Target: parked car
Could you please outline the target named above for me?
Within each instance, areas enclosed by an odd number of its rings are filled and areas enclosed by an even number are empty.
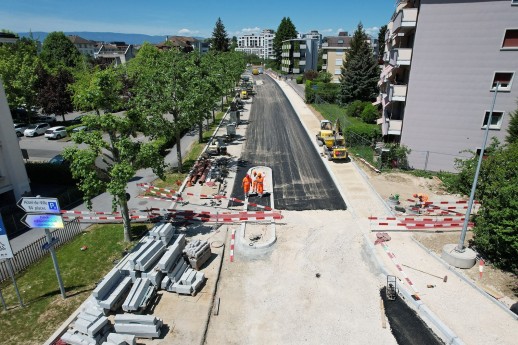
[[[83,131],[87,131],[89,130],[88,127],[83,125],[84,126],[79,126],[73,129],[72,132],[75,133]]]
[[[49,115],[42,115],[37,117],[37,120],[40,122],[51,123],[49,124],[57,122],[56,121],[56,116],[53,114]]]
[[[75,118],[70,121],[71,124],[78,124],[82,123],[82,120],[84,116],[86,116],[84,113],[83,115],[79,115],[75,117]]]
[[[47,129],[45,132],[45,137],[48,139],[60,139],[67,136],[67,134],[66,127],[62,126],[57,126]]]
[[[57,155],[50,159],[48,163],[50,164],[57,165],[69,165],[69,162],[60,154]]]
[[[24,123],[17,123],[19,124],[14,124],[14,128],[16,133],[18,137],[20,137],[24,135],[23,132],[24,134],[25,129],[27,129],[28,125]]]
[[[24,134],[25,136],[30,137],[36,136],[44,134],[46,130],[50,128],[50,125],[47,123],[36,123],[29,125],[26,130],[25,128]]]

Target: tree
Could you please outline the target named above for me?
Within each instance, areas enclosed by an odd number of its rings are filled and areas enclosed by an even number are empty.
[[[283,17],[276,32],[275,37],[273,41],[273,48],[275,56],[275,61],[278,69],[280,68],[282,59],[282,42],[289,39],[296,38],[297,34],[296,28],[289,17]]]
[[[12,44],[0,44],[0,77],[2,78],[8,102],[10,108],[17,108],[23,105],[29,111],[36,103],[36,90],[37,74],[36,72],[38,64],[37,48],[36,41],[29,38],[23,38]]]
[[[50,32],[43,42],[40,57],[43,62],[51,69],[54,69],[60,67],[66,67],[70,68],[75,67],[80,59],[80,53],[71,41],[67,38],[63,32]]]
[[[234,51],[236,47],[237,48],[238,47],[238,43],[237,38],[236,36],[233,36],[231,40],[231,44],[229,49],[230,51]]]
[[[380,27],[380,28],[378,36],[378,58],[381,59],[382,59],[384,53],[385,47],[385,37],[387,30],[387,25],[384,25]]]
[[[85,111],[95,111],[98,116],[101,110],[109,112],[119,108],[122,101],[121,96],[121,92],[123,85],[114,67],[111,66],[103,70],[100,69],[98,65],[91,69],[84,69],[76,73],[75,82],[70,87],[73,91],[73,95],[72,99],[73,103],[77,109]]]
[[[131,242],[131,228],[126,190],[127,184],[134,176],[137,170],[143,168],[151,168],[157,176],[163,177],[165,167],[163,158],[160,154],[160,143],[156,140],[148,138],[144,141],[140,141],[135,138],[137,132],[147,124],[140,119],[136,121],[130,117],[108,114],[101,116],[86,116],[82,121],[92,131],[82,131],[71,135],[76,144],[84,144],[85,148],[76,146],[64,148],[63,156],[71,162],[70,167],[73,177],[79,180],[78,187],[83,192],[85,201],[91,210],[91,199],[106,190],[113,196],[113,209],[120,206],[124,227],[124,241]],[[95,162],[99,159],[103,161],[102,167]]]
[[[518,202],[516,198],[518,191],[518,143],[513,143],[506,146],[499,146],[484,159],[480,173],[477,188],[476,197],[481,203],[481,207],[474,219],[476,224],[473,230],[474,234],[474,243],[477,249],[481,252],[497,266],[514,272],[518,270],[518,226]],[[474,159],[479,158],[474,155]]]
[[[509,125],[507,129],[507,135],[505,139],[508,144],[512,144],[518,142],[518,107],[511,115]]]
[[[61,115],[65,122],[65,114],[74,110],[72,102],[72,95],[69,86],[74,80],[72,74],[67,69],[63,68],[58,69],[55,73],[48,72],[46,69],[40,66],[38,70],[38,81],[36,85],[37,89],[37,103],[41,107],[44,114],[52,114]]]
[[[220,17],[218,17],[218,19],[215,25],[212,36],[212,49],[213,49],[220,52],[225,52],[229,50],[229,45],[227,33]]]
[[[346,59],[343,64],[340,83],[341,87],[341,100],[342,104],[346,104],[355,100],[368,101],[372,101],[376,96],[378,92],[377,83],[379,79],[379,68],[377,62],[374,57],[372,49],[367,41],[369,38],[365,32],[360,22],[350,42],[351,47],[346,54]]]

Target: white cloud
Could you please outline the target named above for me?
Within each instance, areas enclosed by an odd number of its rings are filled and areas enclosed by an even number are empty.
[[[192,30],[185,28],[179,29],[177,33],[180,35],[190,35],[197,34],[201,31],[196,30]]]
[[[377,38],[380,28],[375,26],[373,27],[366,28],[364,29],[367,34],[376,38]]]
[[[324,29],[318,30],[318,32],[324,34],[333,32],[333,29],[329,28],[328,29]]]
[[[231,37],[234,36],[238,36],[254,34],[258,34],[262,32],[262,29],[258,27],[250,27],[248,28],[242,28],[241,30],[230,32],[227,34]]]
[[[341,32],[343,32],[348,31],[342,28],[338,28],[340,29],[337,29],[335,35],[337,35]]]

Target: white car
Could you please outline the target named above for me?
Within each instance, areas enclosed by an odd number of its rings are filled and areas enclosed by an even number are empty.
[[[57,126],[47,129],[45,132],[45,137],[48,139],[60,139],[66,137],[67,135],[66,127],[62,126]]]
[[[17,136],[20,137],[24,135],[23,132],[24,134],[25,129],[27,129],[28,125],[24,123],[17,123],[19,124],[14,124],[15,131]]]
[[[27,127],[27,129],[25,129],[24,134],[25,136],[30,137],[36,136],[44,134],[46,130],[50,128],[50,125],[47,123],[35,123],[37,124],[32,124]]]

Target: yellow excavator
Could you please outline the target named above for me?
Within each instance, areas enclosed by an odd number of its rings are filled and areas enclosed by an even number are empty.
[[[334,125],[328,120],[321,120],[320,125],[320,131],[316,135],[316,139],[318,144],[323,147],[323,153],[329,161],[334,160],[346,160],[349,158],[347,149],[345,146],[345,139],[342,132],[339,121],[337,120]]]

